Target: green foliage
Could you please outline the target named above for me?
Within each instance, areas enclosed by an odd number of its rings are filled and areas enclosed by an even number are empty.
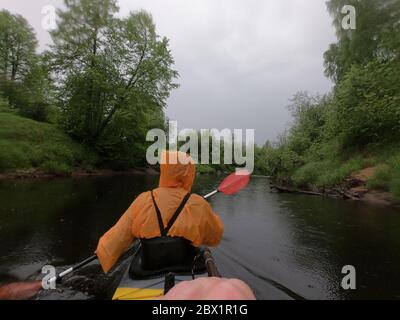
[[[327,2],[329,12],[330,12],[333,18],[333,25],[335,26],[338,42],[330,45],[329,50],[324,54],[325,62],[325,73],[337,83],[339,83],[354,65],[365,66],[371,61],[376,59],[395,60],[399,58],[400,50],[400,23],[400,2],[396,0],[382,0],[378,1],[374,0],[331,0]],[[344,16],[341,12],[344,5],[351,5],[355,7],[356,11],[356,20],[357,26],[356,30],[346,30],[342,28],[342,20]]]
[[[379,165],[376,169],[374,176],[370,178],[368,182],[367,181],[367,186],[369,189],[373,189],[382,190],[388,191],[388,181],[390,181],[390,168],[386,165]]]
[[[391,178],[390,189],[391,192],[397,200],[400,200],[400,175],[399,171],[396,171],[396,175]]]
[[[199,174],[213,174],[217,172],[216,168],[212,165],[210,165],[200,164],[196,166],[196,173]]]
[[[306,92],[299,92],[294,95],[289,106],[289,110],[290,110],[294,119],[287,141],[289,148],[298,154],[303,155],[312,145],[321,141],[323,137],[325,125],[327,121],[332,102],[332,97],[328,95],[323,97],[317,96],[313,97]]]
[[[255,146],[255,164],[254,162],[255,172],[253,173],[260,175],[268,175],[269,173],[269,169],[267,159],[270,148],[269,144],[268,143],[261,147]]]
[[[9,80],[4,80],[0,82],[0,87],[9,101],[10,101],[10,107],[23,116],[38,121],[45,122],[49,121],[49,116],[51,107],[50,103],[51,99],[51,83],[48,77],[48,71],[38,57],[36,64],[30,69],[21,82]]]
[[[377,188],[389,191],[396,195],[400,195],[400,164],[397,139],[400,133],[400,65],[399,54],[400,2],[391,0],[379,1],[369,0],[359,1],[329,0],[328,5],[329,11],[333,15],[338,39],[325,54],[325,65],[327,75],[334,79],[336,84],[332,94],[322,97],[314,97],[302,92],[295,95],[289,108],[294,120],[291,127],[278,144],[266,146],[256,154],[264,160],[256,159],[257,167],[274,178],[301,186],[315,185],[320,187],[343,184],[345,178],[353,172],[369,166],[379,165],[375,175],[368,183],[369,188]],[[344,5],[354,5],[357,12],[357,30],[344,30],[341,25],[343,16],[341,10]]]
[[[64,9],[58,12],[57,29],[51,32],[54,43],[49,51],[40,56],[35,54],[37,43],[33,30],[24,18],[18,15],[13,15],[4,10],[0,12],[0,88],[2,95],[0,102],[0,110],[9,111],[13,110],[20,115],[39,121],[60,124],[64,131],[80,143],[87,146],[101,156],[104,164],[116,168],[126,168],[145,164],[145,152],[148,145],[145,141],[147,131],[154,127],[164,128],[164,109],[171,90],[178,86],[172,81],[179,75],[172,67],[174,62],[168,47],[168,40],[158,36],[151,15],[143,11],[133,12],[123,19],[115,17],[119,10],[115,0],[66,0]],[[86,158],[78,153],[70,157],[63,143],[59,144],[50,139],[50,143],[44,143],[38,148],[33,149],[22,141],[3,157],[2,169],[37,167],[50,171],[67,172],[76,165],[77,158]],[[23,153],[30,154],[27,161],[22,160]],[[93,151],[88,151],[89,158]],[[4,140],[3,145],[9,143]]]
[[[118,169],[123,169],[138,166],[146,166],[146,149],[152,143],[145,143],[147,132],[153,128],[163,128],[165,119],[162,110],[156,106],[152,106],[149,100],[140,101],[136,99],[122,109],[117,111],[106,130],[104,135],[102,135],[98,143],[98,151],[108,165]]]
[[[266,175],[274,177],[280,179],[287,180],[298,166],[302,164],[302,159],[297,153],[292,150],[286,145],[281,146],[276,148],[270,147],[263,147],[264,151],[262,153],[259,151],[256,153],[257,157],[261,155],[266,158],[261,158],[266,163],[260,168],[259,164],[262,160],[256,158],[255,163],[256,172]]]
[[[230,138],[222,132],[217,133],[212,130],[187,130],[179,136],[178,139],[177,149],[185,152],[191,155],[195,159],[201,162],[208,160],[208,164],[199,165],[198,173],[211,174],[209,173],[223,172],[227,173],[232,171],[244,164],[235,163],[235,159],[234,151],[242,152],[242,156],[246,154],[246,150],[244,146],[239,144],[233,144]],[[203,145],[205,149],[203,150]]]
[[[386,158],[385,162],[378,166],[373,177],[367,182],[367,187],[371,189],[376,189],[391,192],[396,199],[400,200],[400,153],[397,149],[390,157]]]
[[[36,55],[35,51],[37,46],[37,41],[32,28],[22,16],[18,15],[13,15],[4,10],[0,12],[0,89],[9,102],[10,107],[16,110],[22,115],[29,118],[40,121],[47,121],[50,96],[51,85],[48,71],[44,64],[42,57]]]
[[[45,162],[41,165],[41,169],[45,171],[46,172],[53,174],[66,175],[70,174],[72,171],[72,169],[68,164],[51,160]]]
[[[329,159],[317,162],[310,162],[300,168],[293,174],[292,179],[295,184],[299,186],[303,186],[309,184],[313,184],[319,187],[326,186],[338,185],[342,184],[345,178],[349,176],[353,172],[358,171],[364,167],[364,160],[358,156],[347,161],[344,161],[340,159]]]
[[[97,160],[96,156],[78,144],[74,142],[66,135],[52,125],[38,122],[24,118],[11,113],[0,112],[0,171],[13,171],[19,169],[29,169],[33,168],[52,173],[67,173],[73,168],[83,168],[96,164]]]
[[[55,76],[55,81],[60,84],[58,90],[59,105],[61,110],[61,122],[65,130],[76,139],[95,149],[108,161],[117,167],[134,165],[143,161],[145,146],[145,132],[152,126],[163,122],[163,109],[171,90],[178,86],[172,82],[179,75],[171,68],[174,62],[168,47],[168,40],[157,35],[151,15],[143,11],[133,12],[125,19],[120,19],[113,16],[119,11],[115,0],[82,1],[65,1],[66,10],[59,13],[58,27],[52,34],[54,44],[48,54]]]
[[[51,82],[49,70],[43,58],[44,57],[37,57],[36,62],[24,79],[22,84],[25,92],[24,96],[19,98],[22,100],[19,102],[18,107],[20,114],[37,121],[48,122],[50,119],[51,110],[53,101],[53,85]]]
[[[24,18],[20,15],[13,15],[6,10],[0,10],[0,76],[6,80],[21,81],[29,71],[35,58],[35,52],[37,45],[37,41],[32,28]]]
[[[5,112],[10,111],[8,100],[1,95],[1,92],[0,95],[0,112]]]
[[[370,143],[386,139],[396,139],[400,132],[400,61],[385,62],[373,61],[363,68],[354,66],[349,72],[341,83],[336,87],[336,111],[335,115],[336,129],[336,134],[341,135],[344,148],[345,147],[356,145],[362,147]]]

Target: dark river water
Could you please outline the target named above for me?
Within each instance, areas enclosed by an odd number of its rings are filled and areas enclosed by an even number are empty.
[[[234,196],[217,195],[211,201],[214,210],[221,216],[225,226],[225,233],[221,245],[213,251],[220,272],[226,277],[240,278],[251,286],[259,299],[400,299],[400,212],[391,209],[338,199],[301,195],[271,193],[266,178],[252,178],[250,185],[240,193]],[[117,176],[74,179],[23,181],[0,181],[0,281],[40,279],[42,265],[51,264],[62,270],[91,255],[96,247],[99,237],[113,225],[138,194],[158,185],[158,176]],[[96,262],[68,277],[57,290],[42,292],[36,299],[109,299],[120,276],[129,262],[128,252],[110,274],[104,276]],[[345,291],[341,286],[342,278],[341,269],[346,265],[353,265],[356,269],[356,290]],[[204,195],[218,186],[221,177],[197,177],[194,192]]]

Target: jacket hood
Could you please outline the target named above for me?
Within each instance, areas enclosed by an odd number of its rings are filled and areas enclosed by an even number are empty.
[[[194,181],[195,177],[195,165],[193,159],[187,154],[183,152],[171,151],[163,151],[161,156],[160,169],[160,178],[159,187],[180,188],[184,188],[187,192],[191,191]]]

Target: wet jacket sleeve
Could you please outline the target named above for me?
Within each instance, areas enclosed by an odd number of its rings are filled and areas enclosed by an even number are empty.
[[[140,195],[122,216],[116,224],[100,238],[99,242],[97,247],[96,254],[102,267],[103,271],[107,273],[114,265],[118,260],[123,253],[128,249],[134,240],[134,236],[132,234],[132,226],[133,216],[135,212],[135,208],[139,200]]]

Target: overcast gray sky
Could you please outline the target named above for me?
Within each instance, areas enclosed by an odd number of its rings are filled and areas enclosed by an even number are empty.
[[[180,76],[179,82],[181,87],[173,92],[168,102],[167,116],[178,121],[179,129],[189,128],[200,129],[224,128],[239,129],[256,129],[256,143],[262,144],[268,139],[272,140],[287,127],[290,118],[286,107],[291,96],[299,90],[306,90],[312,93],[327,93],[333,85],[323,74],[323,54],[327,49],[329,44],[335,41],[334,29],[326,9],[325,0],[118,0],[122,16],[133,10],[145,9],[152,13],[159,34],[170,39],[170,45]],[[45,5],[61,6],[63,0],[0,0],[0,8],[23,15],[35,29],[42,48],[51,41],[47,31],[40,26],[43,18],[42,9]]]

